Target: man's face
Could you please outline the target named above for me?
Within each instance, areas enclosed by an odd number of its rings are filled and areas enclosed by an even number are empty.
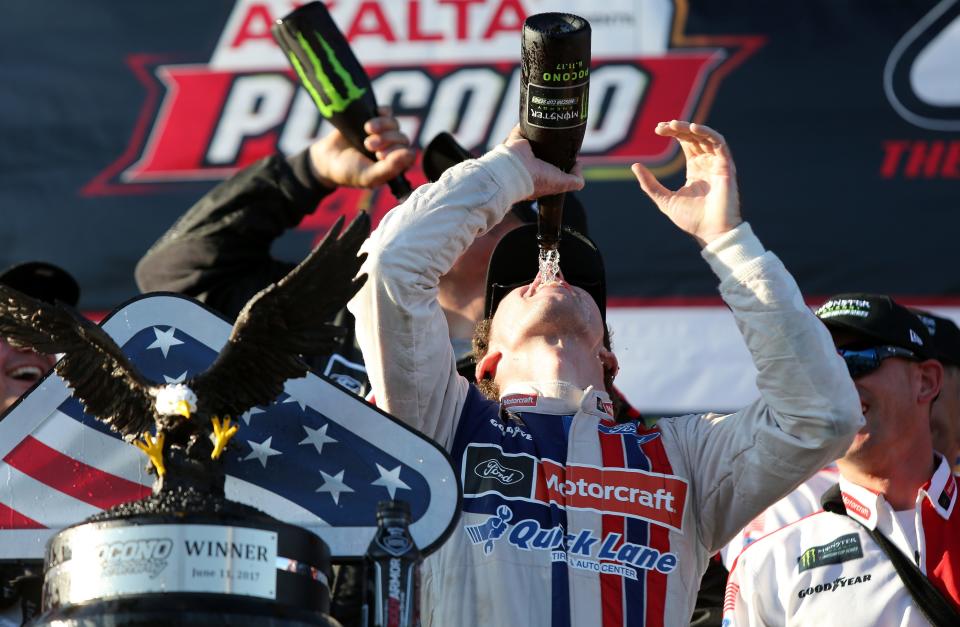
[[[931,427],[934,447],[945,456],[952,465],[956,464],[960,454],[960,366],[944,366],[944,375],[942,388],[939,396],[933,405],[931,413]]]
[[[929,420],[926,407],[917,403],[918,394],[922,384],[919,364],[906,358],[890,357],[883,360],[877,369],[869,373],[856,377],[853,381],[860,398],[865,425],[856,435],[843,459],[857,461],[860,465],[869,468],[883,467],[885,461],[899,458],[897,452],[913,446],[913,442],[906,435],[916,429],[929,430]],[[862,349],[879,344],[852,335],[839,332],[833,334],[837,348]]]
[[[551,338],[578,336],[588,345],[600,345],[603,339],[604,327],[599,308],[589,293],[562,280],[544,284],[538,276],[533,283],[516,288],[509,293],[500,301],[493,318],[490,336],[491,343],[495,342],[507,348],[516,348],[527,340],[537,336]]]
[[[6,341],[0,340],[0,413],[6,410],[52,367],[55,361],[54,357],[41,355],[29,350],[14,349]]]

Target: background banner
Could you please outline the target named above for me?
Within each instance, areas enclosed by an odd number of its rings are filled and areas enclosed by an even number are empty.
[[[581,196],[590,214],[590,233],[606,255],[614,340],[623,368],[619,383],[632,402],[647,413],[738,407],[755,395],[749,362],[716,294],[715,280],[691,243],[642,196],[627,166],[641,160],[674,186],[681,185],[682,161],[676,146],[652,133],[657,121],[678,118],[708,123],[727,136],[736,159],[745,215],[766,246],[782,257],[812,304],[838,291],[883,291],[935,309],[960,303],[960,276],[953,270],[960,163],[960,6],[958,0],[852,3],[811,0],[771,4],[666,0],[338,0],[327,4],[372,77],[379,102],[391,105],[418,147],[445,129],[477,152],[499,142],[519,117],[519,31],[526,15],[555,9],[577,13],[590,20],[593,30],[590,118],[582,152],[589,184]],[[13,0],[0,27],[1,79],[6,88],[0,102],[0,266],[28,259],[47,259],[72,271],[82,284],[84,309],[104,312],[135,294],[133,266],[145,250],[206,190],[244,165],[273,152],[296,153],[327,130],[268,33],[271,22],[296,6],[288,0],[219,0],[136,3]],[[281,258],[298,259],[339,215],[365,205],[379,218],[394,202],[385,188],[372,194],[345,190],[333,195],[274,249]]]

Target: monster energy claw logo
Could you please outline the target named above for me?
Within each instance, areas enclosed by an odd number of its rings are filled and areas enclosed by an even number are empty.
[[[313,33],[323,49],[326,60],[333,69],[334,73],[346,89],[346,95],[341,95],[335,84],[332,76],[324,70],[323,63],[302,33],[297,33],[297,41],[309,61],[320,88],[315,84],[297,57],[292,51],[288,53],[291,63],[302,83],[311,96],[322,115],[326,118],[343,111],[353,102],[359,99],[366,93],[367,89],[358,87],[350,74],[342,65],[331,47],[317,32]]]
[[[826,544],[812,547],[803,551],[797,560],[800,572],[821,566],[840,563],[850,560],[863,558],[862,548],[858,534],[853,533],[841,536]]]

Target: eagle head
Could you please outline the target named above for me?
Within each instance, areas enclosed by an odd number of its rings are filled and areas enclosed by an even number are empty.
[[[156,395],[155,408],[160,415],[180,415],[189,419],[192,413],[197,410],[197,396],[189,387],[183,384],[174,384],[172,385],[166,385],[159,389]]]

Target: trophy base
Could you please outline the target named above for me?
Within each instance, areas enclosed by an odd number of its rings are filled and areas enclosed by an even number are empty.
[[[337,625],[329,616],[331,566],[329,549],[314,533],[275,519],[251,507],[192,489],[173,489],[102,512],[85,522],[62,530],[49,541],[46,554],[41,615],[34,624],[92,627],[114,625],[255,625],[262,626]]]
[[[197,625],[249,627],[341,627],[340,623],[327,615],[241,599],[213,594],[160,594],[143,596],[131,599],[117,599],[67,607],[45,613],[29,625],[40,627],[163,627],[174,626],[193,627]]]

